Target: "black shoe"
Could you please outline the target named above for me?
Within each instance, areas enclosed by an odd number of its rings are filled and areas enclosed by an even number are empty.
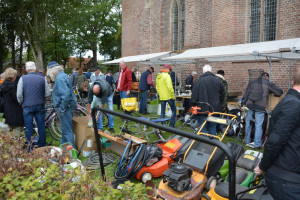
[[[110,132],[112,133],[116,133],[115,132],[114,128],[110,128]]]
[[[147,115],[151,114],[148,112],[143,112],[142,114]]]

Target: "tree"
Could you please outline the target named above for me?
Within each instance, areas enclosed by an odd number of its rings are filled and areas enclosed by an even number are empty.
[[[114,14],[115,12],[119,12],[120,8],[121,0],[102,0],[96,1],[82,0],[77,4],[73,4],[76,15],[69,20],[71,30],[77,38],[74,38],[77,42],[82,48],[92,50],[93,54],[93,62],[95,67],[97,64],[97,48],[101,40],[101,35],[105,34],[105,29],[109,26],[111,18],[110,16]],[[80,25],[74,26],[75,23]]]
[[[122,35],[121,18],[121,14],[119,13],[114,13],[109,21],[109,25],[105,27],[105,28],[101,37],[101,40],[99,46],[100,54],[104,56],[106,61],[107,60],[113,60],[120,57],[121,55],[121,39]]]

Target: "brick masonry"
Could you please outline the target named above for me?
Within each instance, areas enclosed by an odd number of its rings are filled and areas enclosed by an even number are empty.
[[[184,50],[194,48],[199,48],[249,43],[249,18],[250,0],[185,0],[185,21]],[[122,7],[123,11],[122,22],[122,56],[126,56],[167,51],[172,51],[173,8],[175,0],[122,0]],[[300,37],[300,0],[277,0],[277,24],[276,39],[279,40]],[[229,92],[243,92],[247,86],[248,80],[248,69],[263,69],[269,73],[268,62],[227,62],[223,63],[211,63],[214,72],[222,68],[226,73],[225,77],[229,83]],[[289,84],[289,75],[290,61],[273,61],[272,68],[271,81],[283,88],[286,92]],[[197,65],[182,65],[181,71],[177,65],[177,75],[184,82],[187,75],[193,71],[197,71],[202,75],[202,66],[207,63],[200,62],[200,71]],[[292,61],[292,74],[298,69],[300,69],[300,62]],[[141,73],[147,67],[137,63],[131,63],[130,66],[139,66]],[[261,25],[261,30],[263,30],[263,22]],[[177,0],[179,6],[181,0]],[[158,71],[156,70],[154,77]]]

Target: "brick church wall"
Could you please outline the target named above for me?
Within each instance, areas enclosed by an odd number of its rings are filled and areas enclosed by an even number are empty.
[[[203,48],[207,47],[240,44],[249,42],[249,18],[250,0],[214,0],[210,1],[204,0],[185,0],[185,21],[184,50],[194,48]],[[122,5],[123,12],[122,21],[122,56],[127,56],[168,51],[172,51],[172,24],[174,0],[123,0]],[[300,0],[277,0],[277,24],[276,39],[279,40],[300,37]],[[225,77],[229,83],[229,92],[244,92],[248,82],[248,69],[263,69],[269,73],[269,66],[267,61],[262,62],[238,62],[210,63],[215,74],[219,69],[223,69],[226,73]],[[290,61],[272,61],[272,68],[271,81],[278,85],[287,91],[289,79],[289,71]],[[197,64],[182,65],[181,72],[179,64],[177,67],[177,76],[182,78],[182,83],[192,71],[198,71],[198,75],[202,75],[202,67],[206,62],[200,62],[200,71]],[[292,61],[292,70],[293,73],[300,68],[300,62]],[[145,71],[147,66],[137,63],[131,63],[130,66],[138,66],[141,72]],[[157,69],[154,75],[155,79],[158,70]]]

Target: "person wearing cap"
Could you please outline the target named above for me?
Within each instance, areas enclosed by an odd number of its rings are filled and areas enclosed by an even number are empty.
[[[105,77],[106,81],[113,87],[114,80],[112,75],[112,71],[108,71]]]
[[[101,72],[99,67],[97,65],[94,69],[94,73],[91,74],[90,79],[90,85],[96,80],[101,79],[99,78],[105,79],[105,75],[102,73]]]
[[[126,63],[122,60],[120,63],[120,70],[116,85],[116,92],[120,91],[120,98],[128,98],[129,96],[132,85],[132,73],[128,67],[127,67]]]
[[[86,78],[87,76],[88,81],[90,81],[90,77],[92,74],[91,69],[88,69],[86,73],[85,74]]]
[[[171,77],[172,83],[174,89],[175,91],[175,85],[178,86],[179,84],[178,79],[175,72],[173,70],[172,72],[172,68],[171,65],[167,64],[166,65],[165,63],[164,68],[168,68],[169,69],[169,73]]]
[[[33,125],[33,119],[34,117],[38,128],[39,138],[37,144],[40,148],[46,145],[45,119],[45,98],[51,95],[49,87],[45,78],[41,76],[36,73],[36,66],[34,62],[26,62],[25,66],[28,73],[27,75],[23,75],[19,80],[17,88],[17,96],[18,102],[22,105],[23,109],[23,115],[25,127],[25,135],[26,139],[27,149],[29,151],[31,150],[33,145],[32,141]]]
[[[196,106],[200,106],[203,113],[204,114],[200,114],[196,115],[198,126],[201,127],[201,126],[207,117],[207,112],[222,112],[222,103],[224,99],[225,91],[224,93],[224,88],[222,84],[211,71],[212,71],[212,67],[209,65],[205,65],[203,68],[203,74],[202,74],[194,85],[192,90],[191,103],[191,104]],[[208,133],[212,135],[216,135],[216,123],[207,122],[203,128],[202,130],[204,133]],[[208,106],[203,104],[198,105],[200,104],[197,102],[204,102],[209,104],[212,106],[213,110]]]
[[[276,96],[280,96],[283,94],[283,90],[277,86],[273,83],[269,81],[269,73],[263,72],[260,77],[254,80],[250,81],[248,85],[245,93],[242,99],[242,105],[246,105],[248,109],[246,116],[245,125],[246,145],[252,148],[257,148],[257,149],[261,147],[261,142],[263,131],[262,127],[264,122],[265,110],[268,97],[269,94],[272,93]],[[254,115],[255,117],[255,135],[254,142],[250,144],[252,127],[250,122]]]
[[[153,86],[152,77],[152,73],[154,72],[154,68],[153,67],[149,67],[146,71],[142,73],[140,80],[139,87],[138,89],[140,90],[140,105],[139,112],[142,114],[150,114],[148,113],[147,112],[147,107],[146,109],[148,96],[148,91],[150,88],[150,86]]]
[[[176,111],[175,100],[175,96],[171,78],[170,74],[169,76],[170,69],[168,65],[164,65],[164,69],[163,70],[162,68],[160,73],[158,73],[156,80],[156,89],[158,93],[160,101],[161,101],[161,118],[165,118],[166,103],[168,103],[171,108],[172,112],[171,118],[169,126],[171,127],[175,127]]]
[[[89,89],[88,94],[88,105],[87,103],[88,115],[90,122],[91,120],[91,108],[95,107],[96,106],[94,102],[98,102],[97,105],[98,106],[103,108],[106,102],[107,104],[108,109],[113,111],[113,89],[109,83],[106,80],[102,79],[98,79],[93,82]],[[110,132],[114,133],[114,120],[113,115],[109,114],[108,116],[109,120],[109,124]],[[102,118],[103,115],[102,112],[98,121],[98,130],[102,131],[103,127],[103,123]],[[93,98],[96,98],[96,101],[93,101]]]
[[[49,75],[54,82],[52,94],[52,100],[53,106],[58,116],[60,124],[60,128],[62,133],[61,145],[68,142],[75,148],[74,135],[72,128],[72,120],[73,114],[77,108],[77,104],[75,95],[73,91],[72,83],[70,79],[66,73],[65,75],[64,71],[63,66],[59,65],[57,62],[53,61],[47,64],[47,75]]]

